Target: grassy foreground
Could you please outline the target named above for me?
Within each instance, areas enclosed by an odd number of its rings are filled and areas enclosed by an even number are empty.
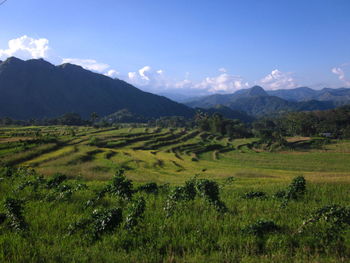
[[[350,167],[349,157],[350,147],[347,141],[335,142],[315,148],[302,148],[290,151],[276,153],[262,152],[249,146],[250,139],[230,140],[194,131],[136,128],[98,130],[89,128],[47,127],[13,128],[1,129],[0,156],[3,166],[8,165],[33,167],[37,172],[29,168],[2,169],[0,176],[0,262],[350,262],[350,212],[347,206],[350,200],[348,171]],[[304,176],[306,180],[306,190],[299,184],[290,184],[296,176]],[[125,170],[126,178],[121,174],[114,176],[121,168]],[[297,143],[309,138],[293,138]]]

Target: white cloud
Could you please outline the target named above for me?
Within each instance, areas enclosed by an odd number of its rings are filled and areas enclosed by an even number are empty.
[[[93,59],[87,59],[69,58],[63,58],[62,61],[62,63],[69,63],[79,65],[86,69],[99,72],[103,72],[110,67],[108,64],[100,63]]]
[[[188,79],[189,74],[187,72],[185,80],[178,81],[167,78],[163,70],[153,70],[150,66],[146,66],[134,72],[129,72],[125,80],[138,87],[147,90],[151,91],[168,90],[173,90],[177,89],[179,90],[190,89],[194,91],[209,93],[221,92],[222,93],[230,93],[240,89],[248,87],[248,83],[243,81],[241,77],[228,74],[229,73],[222,73],[217,76],[213,77],[207,77],[202,80],[198,82],[194,82]]]
[[[331,72],[337,75],[339,80],[343,82],[346,86],[350,86],[350,81],[346,79],[345,73],[342,67],[335,67],[331,69]],[[341,66],[345,66],[348,64],[344,64]]]
[[[69,58],[64,58],[54,55],[53,51],[49,45],[49,40],[45,38],[39,38],[37,39],[25,36],[10,40],[6,49],[0,49],[0,61],[12,56],[16,56],[22,59],[43,58],[55,64],[70,63],[80,65],[86,69],[101,73],[105,75],[113,78],[117,77],[126,81],[142,89],[154,92],[159,92],[168,90],[177,91],[181,91],[187,93],[205,94],[216,93],[231,93],[243,88],[248,88],[249,84],[242,77],[233,75],[228,73],[227,69],[223,68],[218,69],[219,72],[217,76],[209,76],[200,81],[194,81],[189,79],[190,74],[187,72],[185,77],[181,80],[170,79],[162,69],[154,70],[149,66],[145,66],[135,71],[130,72],[126,74],[122,74],[109,66],[108,64],[99,62],[93,59]],[[259,81],[255,82],[267,89],[286,89],[295,87],[296,83],[291,73],[285,73],[276,69]],[[350,86],[350,82],[346,80],[343,68],[345,64],[339,67],[333,68],[332,72],[337,75],[343,81]]]
[[[55,55],[53,51],[49,45],[49,40],[45,38],[40,38],[36,39],[25,35],[18,38],[13,39],[8,41],[8,48],[4,49],[0,49],[0,60],[4,60],[9,57],[14,56],[23,60],[43,58],[48,61],[54,64],[70,63],[82,66],[86,69],[115,76],[117,71],[109,68],[111,67],[107,64],[98,62],[93,59],[67,58],[63,58]],[[109,70],[106,72],[107,68]]]
[[[149,66],[144,66],[144,67],[134,72],[128,72],[126,81],[130,82],[130,83],[139,87],[144,88],[148,90],[156,90],[160,88],[165,87],[169,84],[165,79],[163,70],[159,69],[160,70],[154,70]]]
[[[24,36],[14,39],[8,41],[8,49],[0,49],[0,59],[5,59],[9,57],[14,56],[23,59],[32,59],[45,58],[45,59],[49,58],[50,49],[49,46],[49,40],[45,38],[34,39],[25,35]]]
[[[214,92],[231,93],[240,89],[248,87],[248,83],[243,81],[243,79],[239,76],[237,76],[231,75],[227,73],[223,73],[215,77],[207,77],[202,81],[194,86],[195,88],[207,90],[209,92],[216,93]]]
[[[109,76],[107,77],[115,78],[119,76],[120,74],[119,72],[113,69],[109,70],[103,75]]]
[[[259,81],[261,82],[257,83],[261,85],[265,88],[269,90],[286,89],[290,89],[296,87],[295,79],[292,77],[292,73],[288,72],[282,72],[277,69],[276,69]]]

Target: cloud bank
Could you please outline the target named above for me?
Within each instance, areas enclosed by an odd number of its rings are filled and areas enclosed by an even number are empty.
[[[337,75],[339,80],[347,87],[350,87],[350,80],[347,79],[345,74],[344,69],[345,67],[350,65],[349,63],[346,63],[342,65],[341,66],[332,68],[331,71],[333,74]]]
[[[277,69],[275,69],[269,74],[260,80],[260,85],[269,90],[285,89],[289,89],[297,87],[295,80],[292,76],[292,72],[282,72]]]
[[[8,57],[14,56],[20,58],[24,59],[39,58],[48,58],[50,54],[49,53],[50,50],[49,45],[49,40],[44,38],[36,39],[31,38],[25,35],[24,36],[8,41],[8,49],[0,49],[0,59],[2,60]]]
[[[240,76],[231,74],[226,68],[219,68],[217,75],[204,77],[202,80],[196,81],[189,80],[189,73],[181,80],[175,80],[167,76],[163,69],[153,69],[151,66],[147,65],[137,70],[122,74],[105,63],[102,63],[91,58],[66,58],[55,55],[49,44],[49,40],[45,38],[39,38],[37,39],[25,36],[10,40],[6,49],[0,49],[0,60],[3,60],[11,56],[15,56],[22,59],[43,58],[54,64],[70,63],[79,65],[86,69],[103,74],[109,77],[122,79],[144,90],[154,92],[171,91],[202,95],[216,93],[232,93],[240,89],[246,88],[250,88],[250,83]],[[288,89],[296,87],[297,83],[291,72],[284,72],[276,69],[261,79],[251,83],[256,85],[260,85],[269,90],[284,89]],[[339,79],[349,86],[350,82],[346,80],[344,72],[340,66],[332,69],[333,73],[338,75]]]

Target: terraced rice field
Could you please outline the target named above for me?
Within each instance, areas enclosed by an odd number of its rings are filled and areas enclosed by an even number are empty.
[[[195,175],[207,178],[220,179],[232,176],[252,181],[258,178],[269,180],[289,180],[292,176],[302,175],[313,181],[347,181],[350,168],[350,143],[346,141],[335,141],[318,149],[298,150],[271,153],[255,149],[250,145],[257,139],[229,139],[196,130],[148,128],[103,128],[97,129],[90,127],[65,127],[53,126],[51,127],[9,127],[0,129],[0,162],[4,164],[33,167],[40,173],[48,175],[61,172],[73,177],[83,177],[87,179],[102,180],[109,179],[114,173],[117,168],[124,168],[130,178],[138,182],[181,183]],[[307,142],[309,138],[289,138],[292,143],[302,143]]]
[[[349,262],[350,254],[349,201],[350,141],[335,141],[319,144],[320,138],[287,138],[294,147],[277,152],[266,152],[255,143],[257,139],[230,139],[194,130],[149,128],[145,127],[137,128],[45,127],[9,127],[0,129],[0,191],[2,195],[0,210],[0,262]],[[33,167],[37,173],[30,169],[2,167],[7,165]],[[124,168],[126,179],[119,168]]]

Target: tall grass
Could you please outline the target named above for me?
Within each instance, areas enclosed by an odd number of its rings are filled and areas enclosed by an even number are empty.
[[[38,180],[38,174],[25,170],[13,172],[11,177],[3,175],[0,183],[1,199],[0,213],[6,213],[5,200],[10,197],[23,201],[23,217],[28,226],[26,231],[14,231],[6,221],[0,225],[0,262],[7,262],[348,262],[350,258],[350,228],[346,227],[342,230],[341,239],[326,243],[313,231],[299,231],[305,221],[318,209],[328,205],[335,204],[346,207],[350,200],[348,192],[349,184],[333,183],[311,183],[307,181],[305,194],[296,200],[290,200],[287,205],[281,207],[282,201],[274,196],[277,191],[287,189],[291,181],[253,185],[238,178],[229,181],[217,181],[219,186],[220,199],[227,207],[227,211],[220,212],[199,194],[193,199],[179,200],[170,218],[164,209],[173,187],[159,186],[158,191],[136,191],[143,188],[134,183],[134,194],[129,200],[117,195],[105,195],[92,205],[86,205],[89,200],[94,199],[97,193],[103,189],[110,189],[107,183],[93,181],[87,182],[88,188],[78,186],[85,183],[79,180],[63,179],[47,188],[48,180],[38,181],[40,186],[35,190],[32,183],[21,190],[17,187],[25,182]],[[117,208],[123,212],[122,222],[102,231],[100,227],[101,216],[108,216],[107,210]],[[72,224],[90,219],[87,231],[69,234],[69,229]],[[277,226],[274,231],[266,231],[262,236],[246,229],[265,229],[266,225],[258,222],[272,222]],[[266,193],[266,199],[252,199],[242,198],[246,192],[259,190]],[[90,235],[95,227],[99,227],[98,238],[93,240]],[[73,192],[61,199],[61,195],[68,189]],[[322,232],[327,223],[321,223],[318,230]],[[124,180],[117,180],[114,184],[115,189],[121,189],[115,184]],[[94,216],[96,208],[99,212],[98,217]]]

